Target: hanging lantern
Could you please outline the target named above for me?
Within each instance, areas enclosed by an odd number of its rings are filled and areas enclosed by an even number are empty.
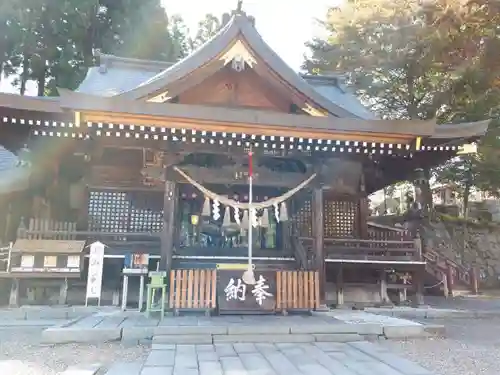
[[[274,214],[275,218],[278,223],[280,222],[280,212],[279,208],[278,203],[274,203],[273,208],[274,206]]]
[[[279,218],[281,222],[287,221],[288,219],[287,207],[285,202],[282,202],[281,204]]]
[[[241,225],[242,229],[246,230],[248,227],[249,221],[249,217],[248,210],[244,210],[243,215],[243,217],[241,221]]]
[[[202,210],[202,217],[210,217],[211,210],[210,209],[210,199],[207,197],[205,197],[205,199]]]
[[[237,207],[235,207],[234,210],[234,221],[237,223],[235,224],[241,225],[240,212],[239,208]]]
[[[231,225],[230,208],[229,206],[226,206],[224,214],[222,226],[225,228],[229,227]]]

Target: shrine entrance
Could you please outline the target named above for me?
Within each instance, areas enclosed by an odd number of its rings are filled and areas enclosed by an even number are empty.
[[[250,241],[254,258],[264,260],[268,259],[283,260],[293,257],[293,251],[290,245],[289,207],[295,195],[308,185],[314,178],[314,172],[302,162],[294,159],[281,159],[270,156],[253,157],[237,155],[220,155],[201,153],[192,153],[184,157],[170,168],[169,179],[177,182],[174,227],[174,259],[211,260],[218,262],[231,260],[241,262],[247,255]],[[249,187],[250,175],[252,179],[251,192]]]
[[[244,224],[248,227],[248,218],[241,217],[242,224],[236,223],[234,213],[228,212],[224,206],[214,206],[214,202],[206,204],[203,196],[189,185],[182,185],[180,189],[177,218],[178,230],[178,255],[222,256],[243,256],[247,253],[249,237],[247,230],[241,230]],[[270,213],[266,212],[266,218],[262,212],[260,219],[263,224],[252,229],[252,240],[253,248],[261,255],[275,256],[284,254],[285,250],[283,245],[284,241],[283,224],[269,217]],[[243,192],[249,188],[242,186],[234,186],[229,189],[223,186],[214,186],[213,190],[232,199],[244,202],[248,200],[248,193]],[[257,191],[255,199],[266,200],[273,192],[268,189],[262,189]]]

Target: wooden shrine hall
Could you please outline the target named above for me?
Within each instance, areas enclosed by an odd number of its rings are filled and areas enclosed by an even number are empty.
[[[102,299],[111,300],[111,292],[120,288],[121,270],[127,254],[149,254],[149,268],[171,272],[166,279],[170,308],[216,308],[223,299],[240,312],[239,301],[250,300],[244,308],[251,309],[257,298],[240,285],[250,246],[257,286],[263,276],[268,283],[266,311],[313,309],[322,304],[389,301],[387,289],[408,289],[410,294],[421,296],[425,266],[421,248],[412,236],[368,223],[368,195],[394,182],[415,179],[414,171],[446,160],[487,131],[487,122],[441,126],[432,121],[378,119],[344,88],[339,77],[297,74],[267,45],[257,31],[254,20],[243,12],[232,12],[219,33],[191,55],[174,64],[98,54],[99,65],[91,68],[77,91],[59,90],[60,97],[48,98],[0,94],[0,141],[7,153],[18,154],[22,149],[30,164],[20,172],[5,171],[9,184],[0,185],[0,244],[14,243],[13,255],[0,274],[4,280],[14,280],[17,289],[51,279],[64,280],[59,302],[84,301],[77,293],[87,276],[88,245],[98,240],[105,245]],[[249,151],[253,156],[253,193],[249,197]],[[69,260],[82,272],[67,273]],[[81,253],[81,265],[74,257]]]

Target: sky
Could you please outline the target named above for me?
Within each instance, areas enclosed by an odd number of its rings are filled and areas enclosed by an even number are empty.
[[[310,0],[306,1],[296,0],[243,0],[243,9],[247,14],[255,17],[257,29],[267,43],[295,70],[299,70],[303,60],[303,56],[306,51],[304,44],[314,36],[321,35],[322,31],[315,19],[324,19],[329,6],[337,5],[342,0]],[[220,18],[223,13],[236,9],[237,0],[161,0],[166,10],[168,15],[180,14],[190,29],[195,32],[198,23],[208,12]],[[8,80],[1,80],[0,85],[0,92],[17,92],[16,88],[12,86]],[[31,83],[28,86],[28,95],[36,94],[35,84]]]

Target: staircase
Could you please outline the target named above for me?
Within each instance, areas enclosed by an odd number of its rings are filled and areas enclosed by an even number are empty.
[[[467,268],[446,257],[437,251],[431,249],[427,249],[423,256],[426,261],[427,281],[426,285],[428,292],[442,295],[455,297],[460,295],[477,294],[478,290],[477,278],[473,268]]]
[[[425,285],[427,293],[438,295],[455,296],[470,294],[477,294],[477,279],[473,269],[463,266],[436,250],[424,247],[422,255],[426,263],[426,272]],[[403,240],[411,238],[411,234],[405,229],[372,223],[368,223],[370,238],[374,239],[399,240]]]

